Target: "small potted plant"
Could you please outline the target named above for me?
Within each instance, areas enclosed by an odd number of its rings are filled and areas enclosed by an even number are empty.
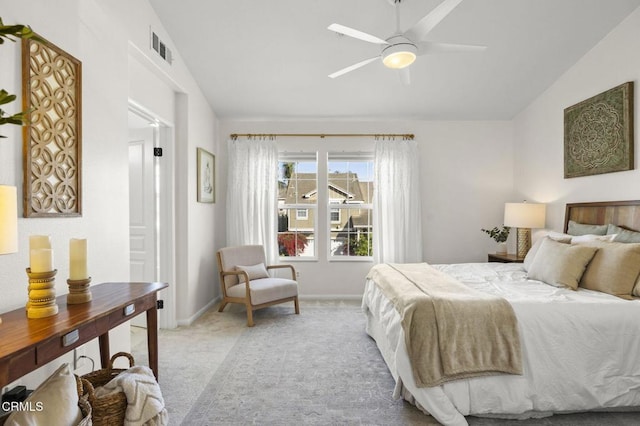
[[[510,228],[502,225],[502,228],[495,227],[492,229],[481,229],[481,231],[487,234],[498,244],[496,251],[497,254],[507,254],[507,247],[506,242],[508,238],[510,232]]]

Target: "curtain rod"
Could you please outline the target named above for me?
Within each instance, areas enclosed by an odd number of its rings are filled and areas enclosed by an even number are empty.
[[[246,137],[251,138],[255,137],[259,138],[270,137],[317,137],[321,138],[332,137],[364,137],[387,138],[393,138],[397,137],[409,140],[414,140],[414,134],[356,134],[346,133],[348,134],[330,133],[309,134],[301,133],[288,133],[266,134],[238,134],[234,133],[230,135],[231,139],[236,139],[239,137]]]

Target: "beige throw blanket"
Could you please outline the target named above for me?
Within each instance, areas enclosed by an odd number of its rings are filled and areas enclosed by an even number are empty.
[[[124,426],[163,426],[168,425],[168,415],[161,392],[160,388],[151,370],[145,366],[135,366],[123,371],[105,385],[96,389],[96,397],[102,397],[114,392],[124,392],[127,399],[127,405],[125,416]]]
[[[425,263],[415,264],[382,264],[374,266],[368,275],[392,303],[401,316],[407,350],[411,360],[415,382],[418,387],[436,386],[451,380],[503,373],[522,374],[521,350],[516,317],[510,304],[504,299],[471,289],[450,276]]]

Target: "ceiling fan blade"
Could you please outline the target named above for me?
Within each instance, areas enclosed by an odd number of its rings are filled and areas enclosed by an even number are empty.
[[[422,42],[417,44],[418,50],[418,56],[426,54],[437,53],[481,52],[488,48],[485,46],[474,45],[458,44],[440,43],[428,42]]]
[[[328,29],[335,32],[358,39],[368,42],[376,44],[389,44],[388,42],[377,37],[339,24],[334,23],[329,26]]]
[[[411,82],[410,73],[410,67],[406,67],[399,70],[401,81],[404,86],[409,86]]]
[[[425,36],[447,16],[456,6],[462,2],[462,0],[445,0],[419,21],[411,28],[405,32],[404,36],[410,39],[410,40],[417,41],[423,40]]]
[[[330,78],[335,78],[352,71],[364,66],[374,61],[379,59],[379,56],[375,56],[377,57],[370,58],[342,69],[333,73],[328,76]]]

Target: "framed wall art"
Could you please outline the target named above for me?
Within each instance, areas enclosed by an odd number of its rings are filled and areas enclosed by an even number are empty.
[[[204,203],[215,203],[215,156],[211,153],[201,148],[197,148],[197,201]]]
[[[634,124],[633,120],[634,102],[633,94],[634,90],[634,82],[627,82],[565,109],[564,114],[564,177],[569,178],[630,170],[634,169]]]
[[[23,201],[25,217],[44,217],[81,216],[82,212],[81,109],[81,93],[82,89],[81,62],[61,49],[39,36],[42,40],[22,39],[22,62],[23,110],[27,112],[28,121],[23,130]]]

